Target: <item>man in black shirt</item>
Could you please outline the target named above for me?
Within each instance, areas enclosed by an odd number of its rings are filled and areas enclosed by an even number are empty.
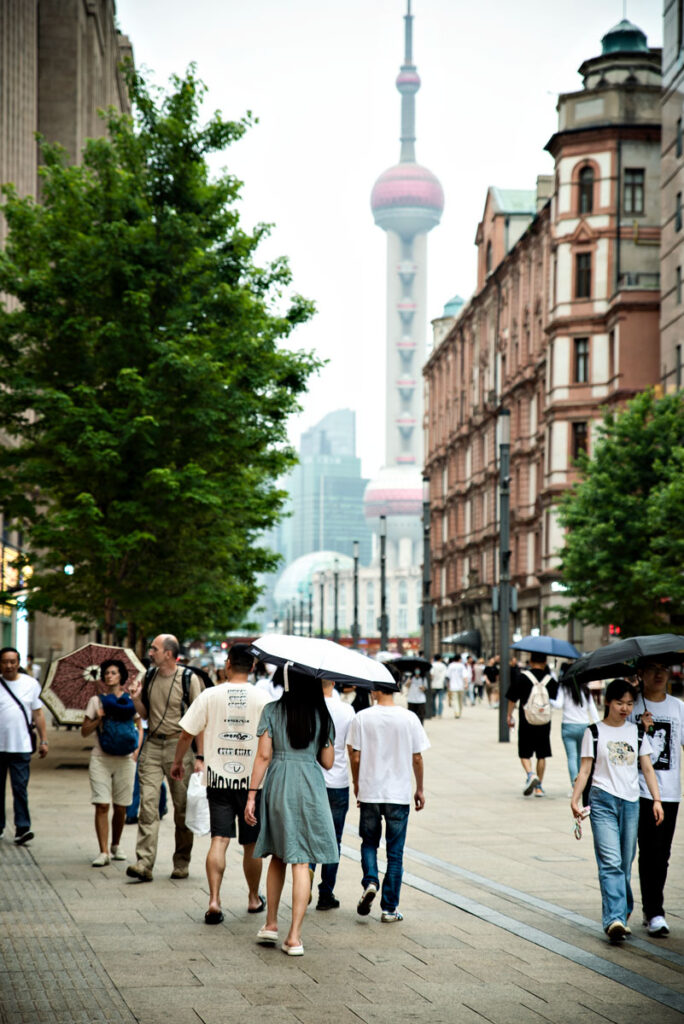
[[[548,668],[545,657],[540,654],[531,654],[529,668],[515,668],[511,675],[511,681],[507,695],[508,705],[508,726],[514,729],[515,723],[513,713],[517,702],[519,706],[518,754],[526,774],[526,780],[523,793],[527,797],[534,792],[535,797],[545,796],[542,785],[545,769],[546,758],[551,756],[550,733],[551,726],[550,717],[546,724],[532,725],[526,720],[524,708],[531,694],[535,680],[544,682],[550,699],[556,698],[558,682],[554,680]],[[532,769],[532,756],[536,756],[536,768]]]

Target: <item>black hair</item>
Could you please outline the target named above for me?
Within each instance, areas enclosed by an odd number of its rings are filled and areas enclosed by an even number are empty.
[[[110,667],[114,667],[118,669],[120,676],[120,685],[124,686],[128,678],[128,670],[124,662],[119,659],[108,659],[100,664],[100,678],[104,682],[106,670]]]
[[[266,663],[262,660],[257,661],[254,671],[256,678],[262,678],[269,675],[266,665]]]
[[[0,649],[0,658],[6,653],[15,653],[20,658],[19,651],[15,648],[8,646]]]
[[[254,656],[249,651],[248,645],[241,643],[234,643],[229,650],[228,655],[228,660],[233,668],[238,669],[243,669],[247,671],[251,670],[254,663]]]
[[[564,678],[570,666],[567,661],[561,666],[560,675],[560,682],[565,691],[569,693],[574,704],[581,707],[583,703],[582,698],[588,703],[590,695],[588,684],[585,680],[579,680],[574,678],[568,681]]]
[[[319,749],[325,745],[332,730],[332,724],[320,681],[293,668],[288,668],[287,686],[278,702],[285,716],[287,736],[293,749],[304,749],[315,739],[318,728],[318,739],[317,744]]]
[[[609,705],[612,701],[621,699],[626,694],[630,695],[635,702],[638,695],[637,689],[625,679],[619,678],[612,681],[608,686],[605,693],[604,700],[605,709],[604,712],[604,718],[606,718],[609,712]]]

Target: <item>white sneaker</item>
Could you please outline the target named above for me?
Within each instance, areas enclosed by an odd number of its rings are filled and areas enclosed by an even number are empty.
[[[648,922],[647,930],[649,935],[656,937],[664,937],[668,935],[670,931],[664,916],[656,916]]]
[[[98,855],[92,862],[91,866],[98,867],[106,866],[110,864],[110,859],[109,855],[105,852]]]
[[[120,846],[111,846],[111,860],[116,861],[126,861],[127,859],[126,855],[121,851]]]

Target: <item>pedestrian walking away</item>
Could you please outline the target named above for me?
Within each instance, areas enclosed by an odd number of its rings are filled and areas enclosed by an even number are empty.
[[[545,772],[546,759],[551,757],[550,731],[551,723],[550,700],[557,697],[558,683],[553,678],[547,667],[545,655],[531,654],[529,669],[515,667],[511,673],[511,681],[506,698],[508,702],[508,724],[511,729],[515,727],[514,711],[517,703],[519,708],[518,721],[518,755],[526,775],[523,793],[526,796],[544,797],[545,793],[542,784]],[[542,724],[533,724],[529,721],[530,709],[526,710],[536,684],[542,684],[545,690],[546,714],[547,721]],[[536,764],[533,770],[532,757],[536,757]]]
[[[488,704],[490,708],[498,709],[499,703],[499,660],[498,656],[494,656],[489,659],[483,671]]]
[[[338,861],[321,865],[321,879],[318,888],[317,910],[337,909],[340,905],[334,891],[337,877],[342,836],[349,803],[349,773],[347,747],[347,735],[355,714],[352,706],[339,698],[331,680],[322,680],[322,688],[326,703],[335,731],[333,767],[329,770],[322,769],[338,847]],[[313,861],[309,866],[311,873],[311,883],[313,887],[316,865]]]
[[[460,718],[463,710],[463,696],[465,685],[465,667],[460,657],[453,657],[450,662],[447,669],[448,689],[448,702],[450,707],[455,705],[454,718]]]
[[[414,807],[418,812],[425,806],[423,753],[430,745],[425,730],[416,715],[394,703],[394,693],[376,683],[371,695],[375,704],[357,715],[350,728],[349,741],[353,786],[360,812],[359,834],[361,839],[362,893],[356,912],[363,917],[368,915],[380,887],[377,855],[384,820],[387,865],[381,892],[381,922],[390,924],[404,919],[399,907],[403,865],[403,853],[412,798],[411,773],[415,776]]]
[[[631,931],[627,923],[633,907],[631,871],[636,849],[640,807],[639,794],[639,766],[652,799],[651,811],[655,825],[660,826],[663,819],[663,809],[654,769],[649,755],[654,751],[651,740],[637,725],[628,720],[634,709],[637,690],[622,678],[609,683],[605,697],[605,716],[602,722],[587,729],[583,738],[581,765],[573,790],[570,807],[576,820],[580,821],[589,807],[595,855],[597,862],[602,901],[602,925],[611,943],[621,942]],[[583,794],[591,779],[588,802],[584,808]]]
[[[406,693],[408,710],[415,714],[421,723],[425,721],[426,701],[426,691],[427,685],[419,669],[415,669],[413,673],[409,678],[406,685]]]
[[[269,701],[269,694],[250,683],[248,679],[254,660],[246,645],[235,643],[230,649],[226,663],[227,682],[203,691],[180,720],[181,734],[177,744],[171,775],[177,781],[182,781],[185,773],[185,763],[193,738],[203,734],[204,780],[206,785],[210,816],[211,844],[205,861],[209,890],[209,905],[204,919],[206,924],[214,925],[222,922],[224,917],[221,905],[220,890],[226,866],[226,854],[231,839],[236,837],[243,850],[243,871],[248,890],[247,913],[257,913],[265,909],[265,902],[259,891],[262,868],[262,860],[253,856],[259,826],[249,826],[244,819],[249,783],[257,747],[256,732],[263,708]],[[258,815],[259,793],[256,804]]]
[[[575,680],[564,683],[561,675],[556,697],[550,700],[551,706],[562,710],[561,736],[566,753],[571,786],[573,785],[580,768],[580,752],[583,737],[587,727],[592,722],[597,723],[600,719],[595,703],[586,683]]]
[[[681,797],[681,748],[684,741],[684,702],[666,693],[672,670],[669,665],[657,659],[643,659],[636,663],[640,682],[640,693],[636,700],[632,719],[646,724],[653,749],[650,757],[658,784],[663,810],[663,823],[657,826],[654,820],[652,799],[644,773],[639,774],[640,804],[638,834],[638,864],[644,924],[651,936],[662,937],[670,934],[664,907],[664,893],[670,855]]]
[[[252,826],[257,825],[256,794],[264,780],[260,812],[260,829],[255,851],[257,857],[272,855],[267,877],[267,920],[256,936],[260,942],[273,945],[278,942],[278,911],[288,863],[292,868],[291,926],[280,948],[291,957],[304,954],[301,927],[311,893],[309,863],[331,864],[339,859],[336,836],[324,779],[318,765],[330,771],[334,763],[334,729],[320,683],[302,672],[287,667],[276,671],[283,680],[284,692],[280,699],[265,706],[256,732],[260,736],[244,818]]]
[[[430,670],[430,685],[433,692],[434,708],[434,713],[435,717],[442,717],[447,676],[447,667],[442,658],[441,654],[435,654],[432,666]]]
[[[31,823],[28,800],[28,787],[34,740],[33,726],[39,736],[38,751],[42,759],[48,752],[46,724],[40,694],[40,685],[34,678],[19,672],[20,660],[18,651],[10,646],[0,649],[0,839],[3,835],[6,824],[6,783],[8,773],[12,792],[15,833],[14,843],[21,846],[34,838]]]
[[[159,827],[159,798],[162,781],[166,777],[174,808],[175,844],[171,877],[175,879],[188,878],[194,834],[184,825],[188,781],[193,771],[202,771],[202,738],[197,739],[197,760],[189,750],[185,760],[185,772],[182,780],[171,779],[171,770],[178,740],[181,734],[180,719],[190,705],[204,689],[201,679],[189,669],[182,669],[176,664],[180,649],[177,638],[170,634],[159,634],[149,647],[151,667],[142,683],[134,684],[130,691],[138,714],[148,720],[147,736],[138,761],[139,782],[141,795],[136,852],[136,864],[127,867],[127,875],[142,882],[152,881],[157,851]]]
[[[92,863],[94,867],[106,866],[112,860],[127,860],[120,846],[127,808],[132,798],[136,765],[142,742],[141,719],[130,696],[124,689],[128,674],[125,664],[119,659],[108,659],[100,665],[100,675],[107,691],[105,695],[92,695],[86,707],[81,733],[84,737],[92,736],[93,745],[89,766],[91,802],[95,807],[95,827],[99,851]],[[109,844],[109,827],[108,818],[110,806],[113,806],[111,850]]]

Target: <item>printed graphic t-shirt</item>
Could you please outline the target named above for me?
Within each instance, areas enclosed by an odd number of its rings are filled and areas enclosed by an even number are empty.
[[[676,697],[667,694],[663,701],[657,702],[638,698],[632,717],[634,721],[639,721],[645,707],[653,716],[654,732],[649,737],[653,750],[651,757],[660,789],[661,800],[665,802],[679,802],[681,798],[681,748],[684,741],[684,703]],[[645,798],[652,799],[641,771],[639,775],[640,795]]]
[[[627,722],[620,727],[611,727],[600,721],[597,726],[598,732],[597,753],[592,785],[625,801],[636,802],[639,798],[639,783],[638,756],[652,753],[652,746],[649,738],[645,733],[637,755],[638,731],[636,724]],[[593,757],[593,738],[591,730],[587,729],[582,740],[581,757]]]
[[[204,782],[209,788],[228,789],[247,789],[258,744],[256,730],[263,707],[270,701],[267,693],[251,684],[233,683],[228,682],[204,690],[190,706],[180,721],[180,727],[186,732],[194,736],[204,731]]]

